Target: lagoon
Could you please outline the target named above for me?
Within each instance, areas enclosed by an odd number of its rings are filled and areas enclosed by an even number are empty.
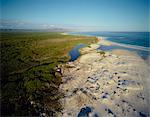
[[[80,55],[79,49],[87,46],[86,44],[79,44],[73,48],[69,53],[70,58],[71,57],[69,61],[70,62],[76,60]]]

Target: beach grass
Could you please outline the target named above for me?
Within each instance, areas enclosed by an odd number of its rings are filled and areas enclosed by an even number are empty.
[[[17,115],[38,115],[38,109],[44,110],[46,107],[46,111],[51,115],[58,111],[62,108],[58,101],[63,95],[58,89],[61,82],[61,74],[57,73],[54,68],[60,64],[66,63],[69,59],[68,52],[76,45],[81,43],[86,44],[94,43],[98,40],[94,37],[79,36],[67,35],[62,35],[61,33],[47,32],[1,32],[1,37],[0,41],[1,49],[1,92],[2,115],[16,116]]]

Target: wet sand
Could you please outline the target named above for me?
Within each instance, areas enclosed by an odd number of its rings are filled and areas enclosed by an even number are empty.
[[[149,67],[144,60],[135,53],[123,50],[115,50],[111,52],[105,52],[105,54],[100,52],[95,49],[98,48],[99,43],[108,44],[112,44],[109,42],[101,41],[97,44],[93,44],[80,50],[81,54],[82,54],[77,60],[73,62],[69,62],[63,66],[62,64],[63,74],[62,83],[59,89],[64,92],[65,96],[61,101],[64,108],[60,116],[67,117],[75,117],[79,116],[79,117],[87,115],[91,117],[95,116],[104,117],[148,117],[150,110],[149,106],[150,104],[150,86]]]

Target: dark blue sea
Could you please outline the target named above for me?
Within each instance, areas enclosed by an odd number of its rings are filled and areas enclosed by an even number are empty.
[[[79,35],[94,36],[98,36],[103,37],[107,40],[118,43],[122,44],[131,45],[137,47],[135,46],[139,47],[135,49],[126,47],[119,46],[113,45],[108,47],[106,46],[101,46],[101,48],[99,49],[106,50],[121,49],[125,49],[130,51],[134,51],[138,53],[142,58],[147,59],[150,55],[150,32],[71,32],[73,33],[68,33],[71,34]],[[145,49],[143,50],[141,50],[140,47],[143,48]]]

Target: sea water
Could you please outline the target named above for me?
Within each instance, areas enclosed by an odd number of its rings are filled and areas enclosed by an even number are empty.
[[[142,58],[147,59],[150,55],[150,39],[149,41],[150,32],[72,32],[74,33],[70,33],[70,34],[92,36],[97,36],[104,37],[106,40],[111,41],[117,43],[129,45],[127,47],[124,47],[120,45],[121,46],[117,45],[113,45],[109,46],[110,47],[104,45],[100,48],[98,49],[106,50],[123,49],[125,49],[131,51],[137,52]],[[136,49],[134,48],[130,48],[129,44],[130,45],[133,46],[137,47]],[[144,48],[144,50],[139,49],[141,48]]]
[[[84,35],[91,36],[96,36],[107,37],[107,41],[108,40],[119,43],[134,45],[146,47],[150,47],[150,39],[149,41],[150,32],[74,32],[70,34],[74,34]]]

